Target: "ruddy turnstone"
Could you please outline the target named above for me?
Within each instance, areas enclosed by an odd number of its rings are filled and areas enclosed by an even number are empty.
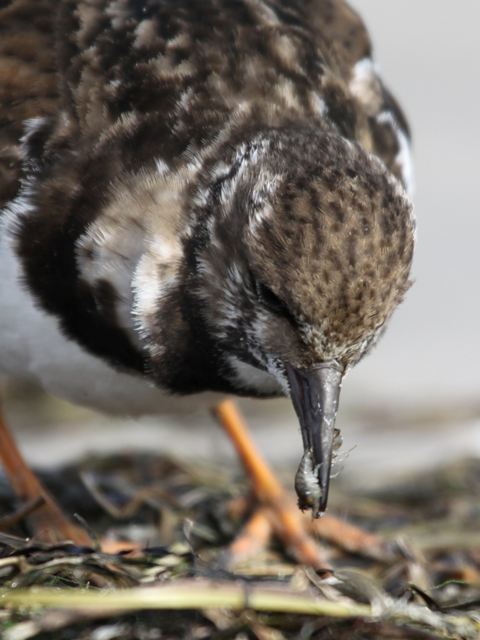
[[[204,392],[263,397],[289,394],[299,419],[305,453],[296,482],[301,506],[317,515],[326,509],[338,397],[344,374],[372,348],[408,288],[414,241],[408,126],[401,110],[377,72],[367,31],[358,15],[342,0],[8,0],[0,5],[0,93],[1,319],[0,366],[6,375],[35,377],[50,392],[82,404],[113,412],[150,413],[189,401],[182,396]]]

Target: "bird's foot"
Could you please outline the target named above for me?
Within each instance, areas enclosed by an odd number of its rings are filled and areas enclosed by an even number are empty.
[[[327,559],[326,551],[319,546],[317,538],[322,539],[349,552],[361,555],[377,560],[387,560],[392,556],[387,543],[378,536],[364,531],[358,527],[331,515],[325,515],[319,519],[314,519],[309,515],[302,513],[294,500],[281,484],[260,454],[249,434],[246,424],[233,402],[227,400],[219,404],[213,412],[231,439],[251,480],[255,496],[259,504],[231,545],[229,551],[232,565],[255,555],[265,548],[273,535],[281,540],[289,554],[300,564],[311,567],[325,576],[332,573],[332,568]],[[236,502],[237,513],[247,512],[250,506],[247,500]]]
[[[16,513],[4,518],[0,522],[1,527],[13,526],[18,521],[26,519],[34,534],[34,539],[40,542],[53,543],[68,540],[79,545],[92,546],[92,540],[85,530],[71,522],[48,491],[29,467],[19,450],[0,411],[0,459],[8,479],[17,497],[22,505]]]

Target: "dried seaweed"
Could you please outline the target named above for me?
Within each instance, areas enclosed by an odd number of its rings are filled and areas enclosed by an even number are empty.
[[[387,538],[396,552],[389,558],[360,557],[325,542],[325,551],[336,570],[334,576],[324,581],[313,571],[295,565],[282,548],[273,544],[265,553],[233,567],[225,551],[246,515],[235,507],[248,496],[247,484],[224,469],[207,466],[187,466],[167,457],[135,454],[89,460],[45,475],[43,479],[70,512],[76,511],[98,538],[131,540],[133,551],[105,555],[98,548],[39,544],[25,538],[24,522],[20,520],[14,533],[0,533],[0,629],[3,640],[88,640],[178,638],[255,638],[273,640],[285,638],[411,640],[442,638],[477,640],[480,636],[480,511],[478,504],[480,461],[468,461],[375,493],[357,494],[348,485],[337,491],[331,508]],[[0,485],[0,503],[3,514],[16,511],[8,489]]]

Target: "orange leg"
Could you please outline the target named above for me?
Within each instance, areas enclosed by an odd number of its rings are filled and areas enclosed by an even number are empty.
[[[311,519],[308,524],[310,531],[324,540],[349,552],[364,556],[373,559],[383,561],[390,561],[393,551],[389,549],[385,541],[380,536],[366,531],[335,516],[328,514],[319,519],[315,520]]]
[[[236,562],[252,557],[262,551],[267,545],[271,537],[273,531],[268,512],[265,508],[260,507],[254,512],[230,546],[229,551],[231,557]]]
[[[233,402],[227,399],[214,409],[215,415],[231,439],[251,480],[255,494],[262,506],[251,517],[231,546],[230,551],[234,560],[253,555],[267,544],[273,532],[280,538],[293,556],[302,564],[327,572],[331,569],[314,538],[320,537],[351,552],[382,560],[387,559],[389,555],[385,544],[378,536],[363,531],[359,528],[330,515],[314,520],[306,514],[302,514],[294,501],[279,482],[264,460],[250,437],[246,424]],[[241,507],[246,510],[246,503]]]
[[[312,567],[319,571],[326,572],[331,570],[316,542],[307,532],[300,512],[259,453],[250,437],[245,423],[232,401],[226,400],[218,405],[214,411],[216,416],[230,437],[252,481],[254,491],[265,510],[254,514],[241,535],[232,545],[233,552],[241,548],[242,556],[247,554],[248,541],[255,540],[258,547],[258,540],[268,541],[269,535],[265,522],[267,516],[274,531],[283,541],[290,553],[301,563]]]
[[[68,540],[80,545],[92,545],[92,540],[84,530],[70,522],[53,498],[29,467],[20,452],[8,428],[0,410],[0,460],[13,489],[18,498],[26,505],[33,504],[39,505],[29,512],[28,518],[35,532],[35,538],[40,541],[47,542],[56,542]]]

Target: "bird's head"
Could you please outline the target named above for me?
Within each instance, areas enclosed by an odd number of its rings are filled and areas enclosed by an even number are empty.
[[[381,163],[355,145],[334,134],[302,131],[292,140],[280,134],[253,143],[238,154],[235,169],[216,177],[217,185],[210,208],[217,213],[205,221],[206,239],[196,251],[196,290],[203,318],[220,351],[233,387],[239,394],[268,395],[280,391],[291,396],[301,427],[305,452],[304,489],[299,500],[317,514],[326,508],[338,397],[344,373],[370,350],[407,290],[413,251],[414,226],[410,204],[402,188]],[[310,475],[317,480],[318,496],[307,497]]]

